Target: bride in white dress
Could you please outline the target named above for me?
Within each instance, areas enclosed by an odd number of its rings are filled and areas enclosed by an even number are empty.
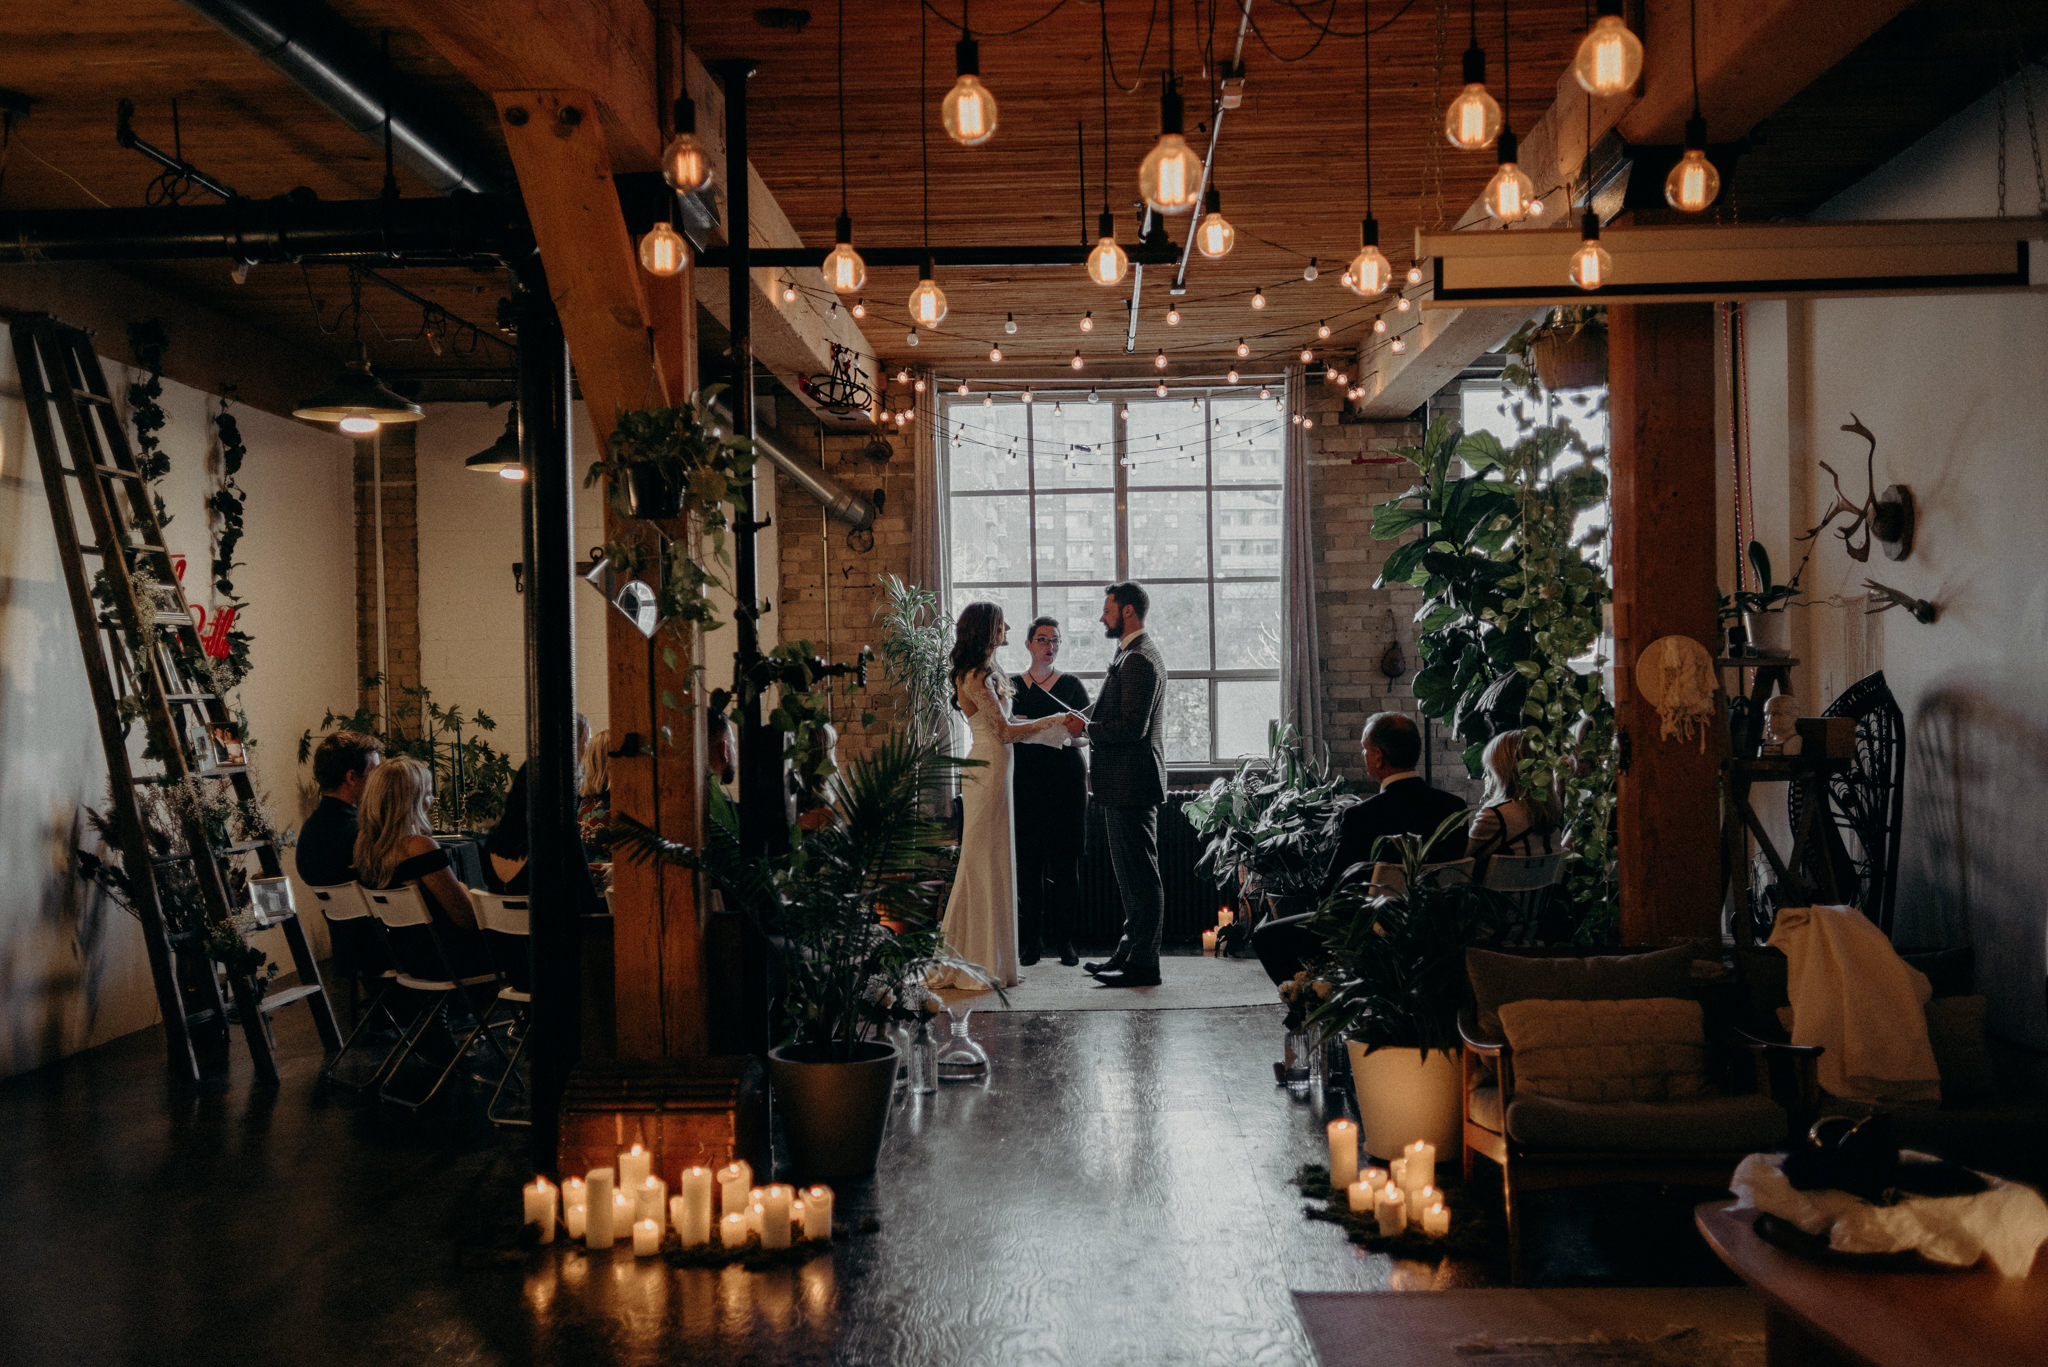
[[[993,668],[993,653],[1007,641],[1007,626],[1000,608],[989,602],[967,604],[957,620],[951,670],[956,706],[966,717],[973,739],[968,759],[982,762],[961,770],[964,819],[958,868],[942,924],[945,942],[957,957],[982,968],[990,981],[1012,987],[1019,981],[1011,803],[1010,744],[1060,730],[1061,744],[1065,737],[1061,715],[1020,723],[1010,720],[1008,677]],[[934,977],[932,987],[981,988],[987,984],[957,970]]]

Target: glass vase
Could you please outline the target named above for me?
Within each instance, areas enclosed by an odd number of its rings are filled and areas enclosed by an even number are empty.
[[[990,1065],[989,1055],[969,1034],[969,1022],[973,1008],[953,1008],[950,1034],[941,1047],[936,1060],[938,1076],[949,1081],[985,1077]]]
[[[1286,1086],[1293,1097],[1306,1099],[1309,1091],[1310,1071],[1310,1052],[1308,1038],[1303,1032],[1290,1031],[1285,1034],[1283,1057],[1283,1074]]]
[[[931,1034],[931,1017],[920,1019],[910,1051],[910,1089],[916,1094],[931,1094],[937,1091],[936,1049]]]

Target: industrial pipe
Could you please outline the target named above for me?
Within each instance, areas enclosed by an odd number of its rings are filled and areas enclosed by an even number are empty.
[[[0,265],[45,261],[126,261],[217,258],[262,263],[363,258],[403,258],[410,264],[472,261],[485,256],[512,263],[531,256],[535,247],[522,204],[510,196],[461,195],[435,199],[327,201],[306,195],[259,200],[239,199],[219,204],[0,212]]]
[[[872,524],[876,512],[867,501],[843,488],[818,463],[798,454],[795,442],[779,430],[761,422],[757,416],[754,429],[754,448],[786,474],[821,505],[826,515],[855,529],[866,528]],[[720,402],[713,404],[712,411],[728,423],[733,424],[730,408]]]

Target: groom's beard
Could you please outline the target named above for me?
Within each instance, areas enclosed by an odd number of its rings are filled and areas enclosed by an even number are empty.
[[[1107,625],[1105,628],[1105,639],[1116,640],[1120,640],[1123,634],[1119,626],[1113,625]]]

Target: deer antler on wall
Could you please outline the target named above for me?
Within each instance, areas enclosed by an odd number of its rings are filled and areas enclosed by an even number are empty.
[[[1914,511],[1910,490],[1902,485],[1891,485],[1881,495],[1874,491],[1875,436],[1852,411],[1851,422],[1839,429],[1862,436],[1869,444],[1866,466],[1866,499],[1860,503],[1850,500],[1841,488],[1839,474],[1825,461],[1816,462],[1833,480],[1836,496],[1819,523],[1798,539],[1812,539],[1842,516],[1849,520],[1835,531],[1851,558],[1860,563],[1868,561],[1873,534],[1890,560],[1903,560],[1910,554],[1914,524]]]
[[[1894,607],[1902,607],[1916,620],[1924,624],[1932,624],[1938,617],[1939,607],[1928,600],[1916,598],[1902,591],[1866,578],[1864,585],[1872,605],[1866,608],[1866,615],[1882,612]]]

